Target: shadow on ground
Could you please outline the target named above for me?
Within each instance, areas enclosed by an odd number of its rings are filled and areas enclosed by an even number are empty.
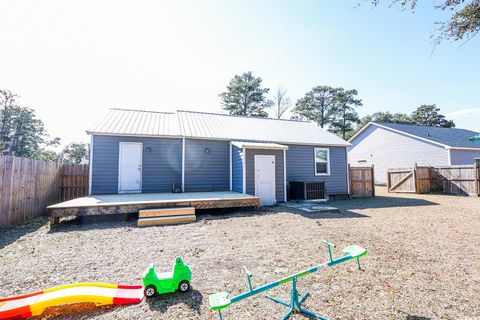
[[[136,222],[138,218],[138,214],[111,214],[107,215],[102,215],[82,216],[65,218],[61,219],[60,223],[56,226],[50,227],[49,233],[65,232],[69,232],[81,230],[106,229],[123,228],[127,228],[125,229],[136,227]]]
[[[0,249],[4,248],[7,245],[16,241],[22,237],[28,234],[36,231],[48,223],[48,217],[40,217],[32,220],[24,224],[10,227],[6,228],[0,229]]]
[[[339,213],[331,212],[306,212],[295,208],[283,206],[279,206],[263,207],[257,210],[246,210],[241,208],[236,210],[228,209],[202,210],[197,211],[197,220],[212,220],[238,218],[256,215],[274,215],[280,213],[289,213],[302,216],[303,217],[311,219],[329,219],[352,218],[367,218],[369,216],[345,209],[342,209]]]
[[[438,203],[430,201],[423,199],[404,197],[382,196],[378,196],[370,198],[357,198],[349,200],[335,201],[329,202],[329,205],[335,206],[345,210],[358,209],[382,208],[399,207],[424,206],[440,205]]]
[[[41,316],[37,317],[39,319],[78,319],[80,318],[85,319],[115,311],[117,309],[123,307],[120,305],[111,305],[97,306],[93,303],[75,303],[69,304],[49,307],[45,309]]]
[[[411,315],[407,315],[405,318],[405,320],[431,320],[431,318],[427,317],[419,316]]]
[[[166,311],[169,307],[179,304],[183,304],[193,311],[197,317],[201,315],[201,307],[203,299],[203,295],[199,290],[192,289],[187,292],[176,292],[171,294],[165,295],[159,295],[155,297],[151,298],[147,298],[146,301],[149,306],[150,310],[157,311],[162,313]]]
[[[317,213],[313,212],[307,212],[294,208],[283,206],[265,207],[255,210],[251,208],[235,208],[196,210],[197,221],[208,220],[228,219],[246,217],[254,215],[272,215],[284,212],[299,215],[306,218],[313,219],[331,219],[368,218],[369,216],[355,211],[361,209],[384,208],[439,205],[437,203],[423,199],[408,197],[384,196],[377,196],[370,198],[358,198],[347,200],[338,200],[329,202],[327,206],[334,206],[340,209],[340,213],[324,212]],[[131,228],[136,227],[136,221],[138,218],[138,214],[119,214],[117,215],[102,215],[82,216],[71,219],[62,219],[60,224],[50,229],[50,232],[68,232],[82,230],[101,229],[124,228]],[[23,234],[30,232],[27,228]]]

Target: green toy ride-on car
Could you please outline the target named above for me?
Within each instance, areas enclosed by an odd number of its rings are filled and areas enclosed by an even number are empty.
[[[172,293],[176,291],[185,292],[189,290],[192,273],[190,269],[183,261],[181,257],[177,257],[173,266],[171,272],[158,273],[154,270],[154,266],[152,263],[147,270],[143,273],[142,278],[144,285],[144,293],[147,298],[155,296],[157,294]]]

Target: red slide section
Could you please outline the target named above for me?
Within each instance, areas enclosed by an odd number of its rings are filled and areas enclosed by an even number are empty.
[[[136,304],[141,302],[144,296],[143,291],[143,286],[132,286],[103,283],[76,283],[53,288],[42,291],[24,295],[4,298],[0,298],[0,319],[23,318],[41,315],[47,307],[78,303],[94,303],[98,306],[105,305]]]

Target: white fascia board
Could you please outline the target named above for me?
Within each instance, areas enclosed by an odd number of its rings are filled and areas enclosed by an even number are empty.
[[[348,141],[348,143],[352,144],[350,143],[359,135],[364,131],[371,125],[375,123],[371,122],[368,122],[367,124],[351,137]]]
[[[476,151],[480,151],[480,148],[468,147],[451,147],[449,146],[445,148],[448,150],[465,150],[469,151],[467,150]]]

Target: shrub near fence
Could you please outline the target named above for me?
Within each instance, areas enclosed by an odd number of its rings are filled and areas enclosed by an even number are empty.
[[[50,162],[10,156],[0,156],[0,227],[8,226],[25,222],[31,219],[42,215],[46,213],[46,207],[55,203],[68,200],[86,195],[88,191],[88,165],[61,165],[54,162]]]

